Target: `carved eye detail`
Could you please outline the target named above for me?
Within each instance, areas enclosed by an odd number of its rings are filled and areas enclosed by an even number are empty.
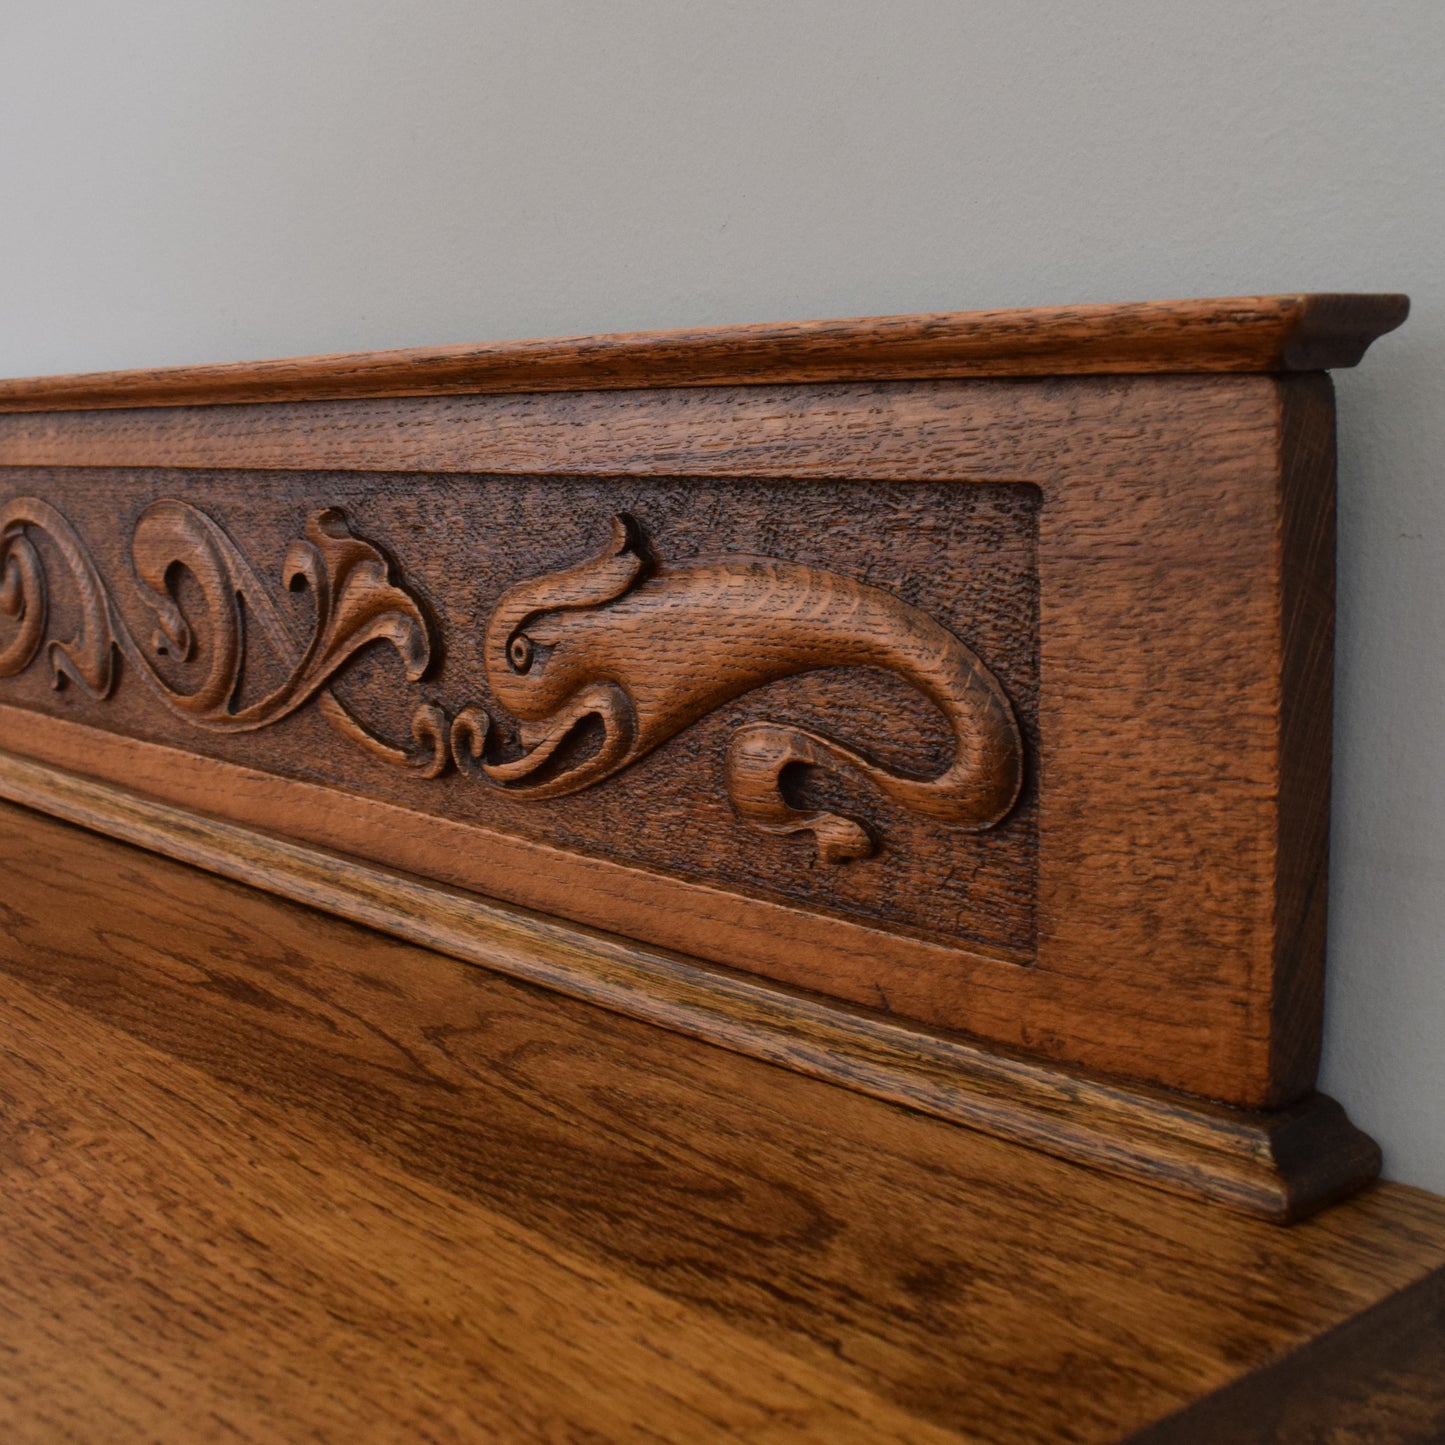
[[[531,640],[525,633],[517,633],[509,642],[507,652],[509,662],[515,671],[523,673],[528,671],[535,657],[535,649]]]

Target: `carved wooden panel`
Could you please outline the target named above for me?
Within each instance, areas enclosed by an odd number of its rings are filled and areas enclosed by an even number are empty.
[[[3,749],[177,805],[685,954],[707,966],[799,989],[827,1002],[839,1029],[868,1015],[1258,1109],[1304,1100],[1313,1084],[1319,1037],[1328,809],[1334,419],[1328,379],[1289,369],[1347,363],[1405,313],[1401,298],[1259,298],[1223,303],[861,323],[676,338],[619,338],[165,375],[41,381],[0,391],[0,743]]]
[[[386,554],[388,578],[424,619],[429,663],[414,681],[394,642],[372,642],[326,677],[358,735],[342,736],[323,696],[256,730],[205,727],[163,699],[138,666],[102,701],[73,686],[56,691],[37,662],[0,683],[9,745],[181,801],[922,1023],[1248,1103],[1293,1096],[1314,1069],[1319,915],[1280,920],[1279,869],[1300,859],[1306,880],[1320,867],[1320,826],[1281,853],[1270,790],[1291,766],[1320,786],[1322,753],[1281,746],[1278,529],[1286,417],[1306,416],[1306,516],[1328,501],[1317,437],[1329,420],[1310,384],[1247,378],[953,383],[632,397],[474,398],[197,411],[178,437],[175,413],[114,413],[77,428],[75,446],[115,447],[126,467],[48,466],[54,421],[12,417],[6,499],[46,498],[82,537],[132,645],[157,630],[132,542],[157,502],[182,502],[219,528],[302,650],[318,632],[312,577],[284,565],[314,512],[338,511],[356,545]],[[1020,798],[1000,821],[974,832],[906,806],[837,760],[784,771],[785,803],[860,822],[870,856],[829,864],[810,835],[769,835],[737,812],[729,783],[728,746],[760,723],[806,730],[919,780],[942,776],[961,750],[950,716],[901,672],[873,664],[798,672],[725,700],[613,775],[573,793],[539,797],[469,764],[514,762],[528,748],[512,682],[498,696],[487,666],[487,630],[505,595],[596,559],[621,514],[633,519],[654,580],[706,558],[760,558],[867,588],[937,627],[997,685],[1018,727]],[[201,583],[183,566],[169,579],[199,651],[150,661],[178,694],[195,690],[210,669]],[[283,689],[295,668],[252,619],[236,703],[243,711]],[[74,637],[79,603],[55,554],[48,637]],[[465,763],[428,780],[377,749],[409,750],[424,758],[440,736]],[[1284,980],[1306,980],[1306,1004],[1271,1025]],[[418,443],[443,465],[400,471],[380,463]],[[1309,676],[1301,716],[1327,718],[1327,677]],[[598,723],[581,718],[568,747],[597,747]],[[494,725],[481,759],[472,755],[479,712]],[[335,450],[368,465],[326,467]],[[24,526],[38,556],[54,545]],[[195,464],[218,449],[234,466]]]
[[[54,471],[29,479],[51,499],[11,497],[0,510],[1,613],[15,620],[12,643],[0,657],[0,699],[288,775],[381,795],[400,804],[765,897],[900,927],[951,945],[964,940],[1021,963],[1033,955],[1035,807],[1027,760],[1037,725],[1036,489],[1026,486],[888,488],[822,483],[794,490],[781,517],[770,484],[463,477],[173,473],[144,479]]]

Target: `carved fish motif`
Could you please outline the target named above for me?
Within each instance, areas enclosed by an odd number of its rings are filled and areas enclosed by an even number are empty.
[[[918,776],[891,769],[844,742],[802,727],[771,721],[748,723],[734,733],[727,752],[726,780],[732,804],[741,816],[771,834],[814,833],[821,858],[835,863],[868,856],[875,842],[861,819],[791,804],[784,793],[787,769],[803,766],[849,770],[907,809],[954,828],[981,832],[999,823],[1017,802],[1023,775],[1023,745],[1013,709],[999,681],[967,646],[939,623],[891,593],[833,572],[763,556],[729,555],[656,562],[634,521],[619,515],[604,549],[576,567],[521,583],[502,595],[485,630],[484,664],[495,697],[519,722],[520,757],[501,761],[488,749],[489,718],[469,708],[453,724],[453,752],[461,765],[514,792],[543,799],[575,793],[613,776],[718,707],[772,681],[812,670],[842,667],[879,668],[896,674],[933,702],[954,735],[954,758],[938,776]]]

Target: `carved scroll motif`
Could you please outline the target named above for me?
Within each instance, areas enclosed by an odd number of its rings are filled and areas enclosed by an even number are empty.
[[[819,669],[853,667],[889,670],[936,706],[953,736],[953,759],[931,778],[894,770],[837,738],[778,720],[745,723],[730,738],[724,771],[730,801],[738,815],[769,834],[813,833],[821,859],[835,864],[870,855],[876,842],[864,820],[790,801],[791,779],[801,768],[834,769],[859,776],[896,804],[947,826],[978,833],[999,824],[1018,801],[1024,748],[1013,709],[999,681],[962,641],[927,615],[888,592],[832,572],[768,557],[733,555],[658,562],[632,519],[615,517],[607,546],[575,567],[520,583],[502,595],[487,624],[483,646],[485,672],[495,700],[516,720],[515,738],[479,706],[466,707],[450,722],[439,704],[423,701],[412,711],[413,746],[394,745],[365,726],[332,691],[332,679],[358,652],[379,641],[396,649],[413,684],[431,663],[431,640],[421,608],[374,546],[352,535],[339,509],[317,510],[283,559],[283,587],[312,593],[316,616],[304,641],[218,522],[187,502],[161,499],[141,514],[131,546],[138,595],[154,615],[154,630],[144,644],[134,636],[70,522],[44,500],[22,497],[0,508],[0,617],[13,621],[14,633],[0,648],[0,678],[24,671],[43,651],[55,686],[76,685],[97,699],[110,695],[122,656],[173,713],[208,730],[244,733],[272,725],[312,701],[337,730],[376,758],[431,779],[451,763],[517,797],[540,799],[573,795],[612,777],[722,705],[775,680]],[[50,584],[37,535],[61,557],[78,604],[79,625],[68,639],[48,637]],[[250,623],[287,673],[280,684],[255,701],[240,702]],[[204,601],[203,647],[179,600],[179,572],[188,572]],[[168,679],[174,664],[201,661],[205,676],[186,688]]]
[[[144,644],[133,635],[84,546],[65,516],[39,498],[19,498],[0,508],[0,616],[14,620],[15,633],[0,650],[0,677],[18,674],[44,652],[55,687],[75,684],[97,699],[110,696],[119,655],[142,676],[170,711],[205,729],[228,732],[252,731],[271,725],[314,700],[329,723],[372,755],[425,777],[437,777],[447,766],[446,718],[435,704],[421,704],[412,715],[414,746],[397,746],[369,730],[333,693],[330,682],[349,660],[374,642],[388,642],[401,656],[409,682],[419,680],[429,665],[432,644],[417,600],[393,580],[388,562],[375,547],[351,534],[340,510],[317,510],[308,520],[305,539],[292,543],[283,560],[282,583],[290,591],[310,590],[316,613],[309,637],[303,642],[224,530],[204,512],[180,500],[160,500],[143,512],[132,537],[132,557],[139,596],[154,615],[154,630]],[[72,638],[47,640],[51,584],[34,537],[43,535],[62,560],[79,605],[79,625]],[[255,702],[238,702],[248,644],[248,618],[287,673],[282,682]],[[180,568],[190,574],[203,597],[205,617],[199,634],[183,611],[176,592]],[[167,679],[165,664],[205,658],[205,676],[188,690]]]
[[[730,555],[657,563],[632,519],[617,517],[603,551],[578,566],[516,585],[501,597],[486,629],[483,661],[496,700],[519,721],[520,757],[499,759],[492,722],[479,708],[468,708],[452,724],[452,747],[459,766],[521,796],[548,798],[576,793],[611,777],[728,701],[778,679],[823,668],[860,667],[890,670],[929,699],[947,722],[955,744],[952,761],[935,777],[896,772],[838,739],[788,723],[761,721],[739,727],[728,746],[725,782],[738,815],[771,834],[814,833],[821,859],[835,864],[872,853],[875,839],[862,820],[788,801],[789,770],[805,767],[842,769],[861,776],[893,802],[943,824],[975,833],[1000,823],[1017,801],[1023,776],[1023,742],[1011,704],[997,679],[965,644],[937,622],[889,592],[831,572],[768,557]]]

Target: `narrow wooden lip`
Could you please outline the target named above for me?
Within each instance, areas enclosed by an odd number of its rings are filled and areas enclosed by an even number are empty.
[[[1282,294],[1277,295],[822,320],[372,351],[257,361],[0,380],[0,413],[468,394],[937,379],[1117,374],[1289,372],[1354,366],[1375,338],[1401,325],[1409,311],[1404,294]]]

